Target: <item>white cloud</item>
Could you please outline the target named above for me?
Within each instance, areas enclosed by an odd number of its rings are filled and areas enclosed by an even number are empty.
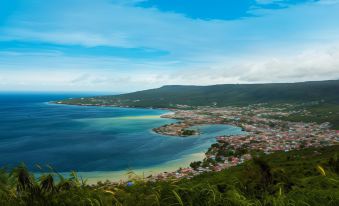
[[[193,69],[184,73],[177,73],[171,76],[179,78],[179,83],[198,84],[212,84],[235,83],[258,83],[281,82],[291,82],[317,80],[339,79],[339,44],[335,45],[329,46],[324,46],[317,48],[313,48],[302,51],[295,55],[287,56],[282,56],[268,55],[265,57],[244,57],[242,61],[230,64],[226,62],[207,67],[197,70],[198,69]]]
[[[190,19],[180,14],[163,13],[158,10],[132,7],[133,1],[122,1],[114,6],[109,0],[87,1],[74,0],[70,1],[61,0],[49,5],[40,2],[36,7],[31,7],[12,15],[0,32],[0,40],[16,40],[37,41],[67,45],[79,45],[90,47],[102,45],[120,47],[144,47],[167,51],[170,55],[155,59],[142,59],[89,56],[74,57],[55,51],[49,51],[49,53],[0,51],[0,71],[11,71],[1,72],[0,77],[4,82],[0,89],[11,88],[22,89],[29,88],[41,89],[41,85],[48,85],[43,88],[58,90],[97,90],[128,91],[151,88],[167,84],[211,84],[265,82],[283,82],[328,79],[338,78],[339,58],[339,47],[334,46],[339,40],[339,29],[336,24],[339,17],[337,1],[323,0],[322,4],[316,3],[295,6],[280,10],[259,10],[253,11],[258,17],[229,21],[212,20],[208,21]],[[270,1],[260,0],[264,4]],[[19,87],[15,82],[20,82]]]
[[[45,88],[49,90],[82,90],[109,91],[119,91],[123,92],[147,89],[169,84],[202,85],[233,83],[256,83],[279,82],[291,82],[316,80],[339,79],[339,44],[328,46],[320,46],[315,49],[315,47],[298,52],[294,55],[280,56],[271,55],[264,57],[243,56],[242,61],[238,61],[230,62],[226,60],[217,62],[213,65],[209,64],[196,64],[189,68],[180,68],[178,72],[165,68],[169,65],[161,65],[164,69],[156,70],[160,65],[155,66],[154,69],[148,69],[146,65],[138,65],[142,68],[133,72],[124,71],[98,70],[88,68],[79,72],[76,68],[65,71],[49,70],[41,70],[37,72],[32,72],[31,70],[21,71],[19,77],[15,71],[9,72],[2,72],[0,76],[2,83],[2,88],[11,88],[30,89]],[[16,83],[20,82],[19,87]]]

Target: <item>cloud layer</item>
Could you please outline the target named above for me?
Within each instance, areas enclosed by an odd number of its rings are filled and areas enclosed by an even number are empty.
[[[186,14],[160,10],[156,7],[143,8],[135,5],[141,2],[136,0],[96,0],[73,0],[47,1],[35,0],[34,3],[22,3],[8,15],[0,26],[0,90],[20,90],[25,89],[38,90],[43,84],[47,90],[85,90],[130,91],[155,87],[167,84],[204,84],[271,82],[286,82],[312,80],[339,79],[339,29],[337,25],[339,2],[335,0],[307,1],[297,4],[290,4],[284,8],[274,9],[263,7],[250,7],[247,11],[251,16],[241,16],[231,19],[207,19],[191,18]],[[278,4],[282,1],[257,1],[257,5]]]

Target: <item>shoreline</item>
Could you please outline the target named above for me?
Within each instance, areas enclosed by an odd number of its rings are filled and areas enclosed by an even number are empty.
[[[168,178],[189,178],[207,172],[215,172],[244,163],[244,162],[252,159],[252,152],[261,152],[265,154],[269,154],[279,151],[285,151],[298,150],[304,148],[329,146],[334,145],[339,143],[339,134],[334,130],[330,129],[330,123],[325,123],[319,124],[315,123],[295,122],[285,121],[273,118],[275,116],[287,116],[295,112],[289,109],[289,105],[281,105],[278,107],[267,107],[261,104],[256,105],[250,105],[246,107],[198,107],[193,110],[166,109],[172,111],[167,115],[162,115],[161,118],[166,118],[179,120],[179,122],[170,125],[170,132],[171,136],[177,136],[177,132],[185,128],[191,127],[204,124],[213,125],[217,124],[233,126],[240,128],[247,134],[235,135],[223,135],[215,137],[216,141],[210,145],[204,159],[192,162],[191,167],[183,168],[177,168],[177,171],[163,175],[159,175],[146,180],[155,181]],[[163,132],[167,135],[168,131],[164,130],[160,132]]]
[[[96,107],[104,107],[134,109],[140,109],[165,110],[169,112],[162,114],[159,115],[160,118],[165,118],[170,119],[177,120],[177,122],[160,126],[160,127],[150,129],[154,132],[161,135],[171,136],[184,137],[197,136],[201,134],[200,131],[188,129],[195,126],[203,125],[206,123],[198,124],[193,124],[177,126],[181,124],[180,120],[183,120],[181,119],[175,118],[176,112],[180,110],[181,109],[168,108],[146,107],[138,107],[124,106],[108,105],[104,105],[82,104],[71,104],[63,103],[59,101],[51,101],[53,102],[48,102],[48,104],[57,105],[75,106]],[[237,125],[233,125],[231,126],[235,126]]]
[[[113,171],[101,171],[81,172],[77,172],[78,176],[86,179],[88,184],[95,184],[100,181],[102,182],[109,181],[114,183],[125,182],[131,179],[148,179],[152,177],[155,177],[159,175],[169,174],[175,172],[181,168],[187,168],[191,162],[200,161],[205,155],[205,153],[191,153],[193,154],[184,155],[182,158],[168,161],[163,163],[152,166],[150,166],[139,168]],[[70,174],[66,172],[61,173],[63,176],[67,176]]]
[[[143,109],[160,110],[165,110],[170,111],[167,113],[171,114],[173,110],[177,110],[173,108],[154,107],[146,107],[130,106],[124,105],[126,106],[118,105],[112,105],[88,104],[75,104],[65,103],[58,101],[49,101],[44,103],[56,105],[74,106],[92,107],[99,107],[118,108],[135,109]]]
[[[205,153],[212,144],[203,152],[194,153],[183,155],[181,158],[168,161],[161,164],[156,165],[143,168],[136,168],[131,170],[138,178],[142,177],[146,178],[152,176],[152,178],[175,173],[182,168],[190,168],[190,163],[197,161],[202,161],[206,157]],[[78,176],[85,178],[89,184],[94,184],[100,181],[102,182],[107,180],[116,183],[130,180],[129,179],[128,174],[129,170],[120,170],[116,171],[100,171],[82,172],[78,172]],[[179,123],[179,119],[171,117],[171,116],[176,114],[181,109],[161,108],[157,108],[129,107],[106,105],[87,105],[67,104],[63,104],[52,102],[47,102],[47,104],[56,105],[70,106],[99,107],[122,108],[131,109],[147,109],[167,111],[166,113],[158,115],[153,115],[152,118],[161,118],[177,120],[178,122],[172,123],[175,124]],[[190,137],[198,137],[202,133],[197,133],[185,136],[175,135],[171,135],[155,131],[156,128],[151,128],[150,131],[160,135],[177,137],[181,138]],[[193,124],[195,125],[190,125],[186,128],[195,127],[193,126],[212,125],[210,124]],[[66,171],[59,174],[66,176],[70,175]],[[133,115],[132,119],[144,118],[146,116],[134,117]],[[217,141],[217,136],[215,136],[213,142],[216,143]],[[132,117],[121,117],[119,118],[128,119]],[[231,126],[237,127],[239,126],[228,124]],[[164,125],[159,127],[166,126]]]

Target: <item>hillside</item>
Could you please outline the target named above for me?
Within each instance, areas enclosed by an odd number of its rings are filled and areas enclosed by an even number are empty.
[[[99,96],[91,98],[86,98],[70,99],[61,101],[58,103],[71,104],[106,105],[118,106],[149,107],[175,108],[181,105],[198,106],[218,106],[241,105],[246,105],[260,103],[300,103],[318,101],[316,102],[339,103],[339,80],[331,80],[329,81],[319,81],[295,83],[252,84],[229,84],[206,86],[184,86],[176,85],[164,86],[159,88],[118,95],[106,96]]]
[[[318,206],[323,205],[334,206],[339,204],[339,174],[338,145],[321,148],[310,148],[298,151],[282,152],[262,156],[238,166],[220,172],[210,173],[205,173],[192,179],[172,180],[165,180],[154,182],[148,182],[139,177],[131,176],[130,183],[114,184],[109,182],[101,183],[91,186],[87,184],[73,172],[67,180],[56,173],[47,173],[39,178],[34,178],[32,174],[27,171],[23,165],[10,172],[0,168],[0,205],[102,205],[139,206],[162,205],[194,205],[198,206],[213,205],[237,205],[241,206],[250,205],[256,206],[311,205]]]

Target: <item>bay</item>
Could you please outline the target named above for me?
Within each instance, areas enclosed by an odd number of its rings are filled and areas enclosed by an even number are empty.
[[[242,133],[240,128],[226,125],[206,125],[198,127],[202,132],[200,136],[184,137],[177,137],[160,135],[153,132],[152,128],[177,121],[176,120],[160,118],[162,114],[169,112],[165,110],[108,107],[74,106],[50,104],[49,101],[72,97],[76,97],[94,94],[57,94],[1,93],[0,98],[0,166],[13,167],[23,162],[34,172],[41,172],[37,164],[44,168],[49,165],[59,172],[79,171],[86,176],[91,177],[95,174],[108,174],[113,171],[125,171],[129,169],[141,171],[152,168],[160,172],[159,168],[168,169],[188,165],[190,161],[201,159],[202,155],[215,140],[216,136]]]

